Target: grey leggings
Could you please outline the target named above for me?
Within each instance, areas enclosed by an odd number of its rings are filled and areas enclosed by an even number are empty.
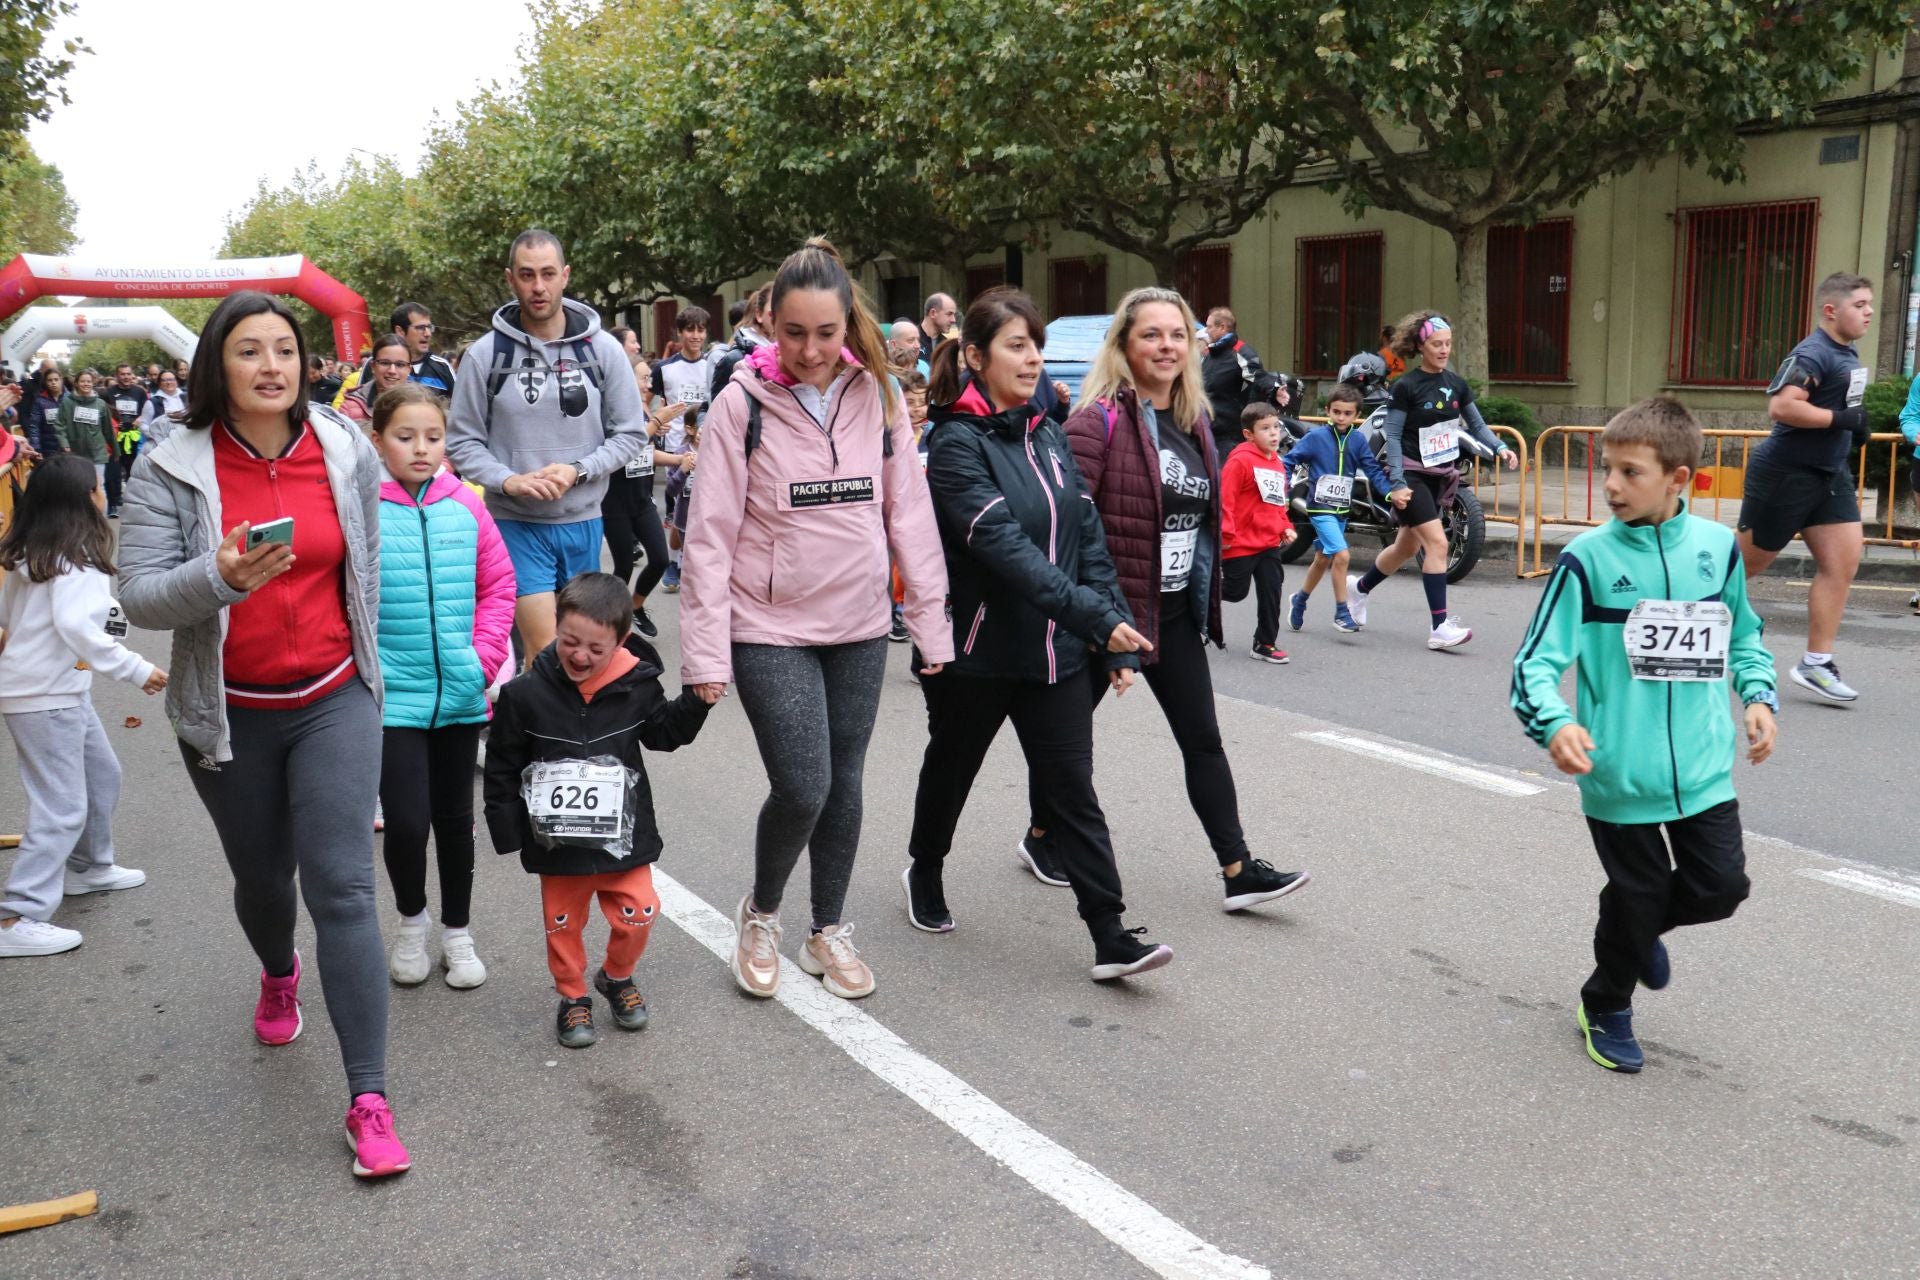
[[[768,774],[771,791],[760,812],[756,831],[754,905],[759,911],[776,912],[802,848],[810,848],[812,924],[817,931],[840,922],[863,821],[862,778],[865,757],[875,721],[887,657],[887,640],[880,637],[867,641],[813,648],[734,643],[732,657],[736,685]]]
[[[339,1042],[351,1095],[384,1091],[389,986],[376,908],[372,821],[379,779],[382,733],[380,714],[370,691],[359,680],[305,708],[270,711],[228,707],[233,759],[215,768],[203,767],[201,753],[181,743],[189,775],[215,827],[234,878],[233,898],[238,921],[267,973],[284,976],[294,970],[295,876],[315,929],[317,963],[326,1008]]]

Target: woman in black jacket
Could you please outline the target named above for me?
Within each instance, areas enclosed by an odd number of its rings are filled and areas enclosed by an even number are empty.
[[[1092,782],[1092,721],[1081,673],[1102,652],[1116,693],[1131,685],[1146,641],[1133,627],[1095,511],[1061,430],[1029,402],[1043,371],[1044,322],[1030,298],[1015,289],[994,289],[978,298],[967,312],[959,339],[946,342],[934,353],[931,397],[940,407],[930,434],[928,474],[946,557],[957,657],[940,673],[922,678],[931,731],[917,791],[904,884],[911,923],[928,932],[947,932],[954,927],[943,896],[942,868],[974,778],[1002,723],[1011,718],[1033,774],[1052,799],[1057,851],[1095,945],[1094,980],[1108,980],[1164,966],[1172,949],[1143,941],[1120,923],[1124,905],[1110,837]]]

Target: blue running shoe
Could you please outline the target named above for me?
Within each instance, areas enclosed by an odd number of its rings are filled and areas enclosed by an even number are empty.
[[[661,581],[661,589],[670,594],[679,593],[681,582],[681,565],[677,562],[669,562]]]
[[[1303,629],[1308,599],[1307,595],[1302,592],[1294,592],[1289,599],[1289,625],[1291,630],[1298,632]]]
[[[1643,1053],[1633,1033],[1631,1009],[1589,1016],[1583,1004],[1577,1009],[1577,1022],[1584,1036],[1588,1055],[1595,1062],[1605,1068],[1625,1073],[1638,1073],[1644,1065]]]
[[[1347,605],[1337,603],[1334,618],[1334,626],[1336,630],[1348,633],[1356,632],[1361,629],[1359,624],[1352,615]]]
[[[1671,978],[1671,967],[1669,953],[1663,941],[1656,939],[1642,966],[1639,978],[1640,984],[1650,990],[1660,991],[1669,985]]]

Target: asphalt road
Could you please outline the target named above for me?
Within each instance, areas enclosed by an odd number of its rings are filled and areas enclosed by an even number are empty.
[[[339,1127],[347,1099],[316,983],[309,982],[306,1034],[280,1050],[255,1044],[249,1022],[257,968],[231,916],[228,879],[155,702],[117,684],[95,690],[129,777],[119,823],[123,861],[150,871],[147,887],[71,901],[57,918],[88,934],[76,953],[0,964],[0,1205],[98,1189],[98,1216],[0,1240],[0,1276],[625,1276],[689,1278],[1281,1276],[1286,1277],[1912,1276],[1920,1243],[1920,1078],[1911,1031],[1920,894],[1904,876],[1855,893],[1831,853],[1910,867],[1898,831],[1896,693],[1919,619],[1856,619],[1842,663],[1868,697],[1846,712],[1792,703],[1779,760],[1741,777],[1755,895],[1734,920],[1674,937],[1675,985],[1638,1005],[1649,1070],[1620,1078],[1587,1062],[1572,1022],[1600,879],[1571,786],[1519,772],[1544,766],[1504,709],[1505,665],[1535,592],[1483,570],[1457,594],[1477,638],[1460,654],[1428,654],[1413,581],[1382,588],[1368,633],[1286,636],[1295,664],[1265,668],[1240,655],[1252,615],[1234,610],[1235,649],[1214,658],[1249,834],[1262,857],[1314,871],[1313,885],[1275,908],[1227,917],[1166,727],[1143,689],[1099,711],[1099,782],[1121,855],[1131,919],[1177,950],[1172,967],[1130,983],[1096,987],[1069,894],[1033,882],[1011,856],[1025,811],[1018,749],[1005,734],[983,772],[948,877],[958,931],[934,938],[906,926],[897,883],[925,726],[898,648],[869,764],[866,835],[848,912],[880,988],[857,1006],[750,1002],[699,937],[745,888],[762,777],[744,718],[731,698],[688,751],[650,759],[669,847],[660,867],[686,888],[639,971],[655,1020],[637,1036],[604,1027],[592,1050],[557,1048],[532,877],[482,849],[474,928],[492,977],[471,993],[432,982],[392,998],[391,1088],[414,1171],[378,1186],[354,1181]],[[1479,771],[1445,778],[1298,736],[1328,732],[1443,748]],[[0,828],[17,828],[21,793],[2,747]],[[1786,604],[1768,605],[1776,654],[1795,648]],[[673,653],[673,603],[662,597],[663,647]]]

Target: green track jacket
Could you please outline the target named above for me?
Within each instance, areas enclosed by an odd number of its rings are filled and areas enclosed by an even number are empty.
[[[1749,605],[1738,547],[1730,529],[1684,512],[1657,526],[1632,526],[1616,520],[1576,537],[1561,554],[1513,664],[1511,704],[1529,737],[1544,747],[1558,730],[1576,718],[1558,690],[1567,666],[1577,665],[1577,718],[1594,738],[1593,771],[1579,780],[1586,815],[1615,824],[1656,824],[1690,816],[1734,798],[1732,774],[1737,738],[1725,679],[1681,682],[1636,679],[1632,676],[1622,633],[1631,609],[1641,599],[1724,602],[1733,616],[1726,671],[1744,701],[1775,688],[1774,661],[1761,640],[1762,622]]]

